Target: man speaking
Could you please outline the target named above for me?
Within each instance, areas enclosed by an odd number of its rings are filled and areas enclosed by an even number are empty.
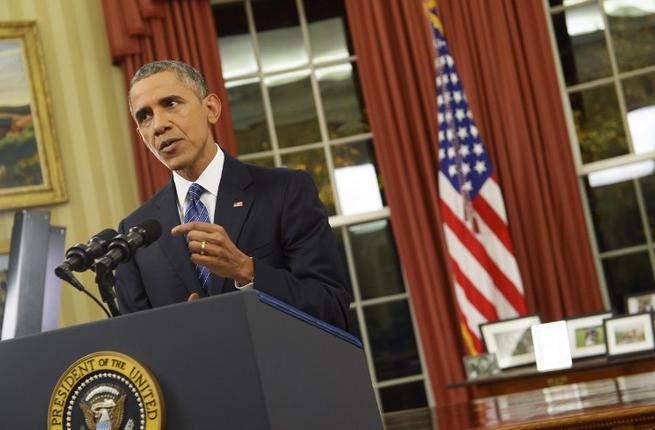
[[[129,95],[130,110],[144,144],[172,173],[172,178],[159,192],[120,223],[119,231],[124,232],[148,219],[156,219],[162,224],[162,237],[147,248],[139,250],[134,259],[119,266],[116,272],[116,285],[121,312],[131,312],[246,288],[255,288],[342,329],[347,329],[348,294],[345,287],[347,280],[326,215],[310,176],[304,172],[285,169],[273,169],[244,164],[222,151],[215,142],[211,127],[221,116],[221,103],[217,95],[208,93],[204,78],[192,66],[176,61],[158,61],[141,66],[131,81]]]

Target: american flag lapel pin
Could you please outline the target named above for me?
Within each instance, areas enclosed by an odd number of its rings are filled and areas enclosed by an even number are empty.
[[[243,201],[235,201],[233,204],[233,208],[238,208],[243,207]]]

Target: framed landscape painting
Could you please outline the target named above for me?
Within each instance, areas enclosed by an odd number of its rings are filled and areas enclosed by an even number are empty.
[[[9,245],[9,241],[5,242],[0,242],[0,335],[2,331],[2,327],[4,319],[4,309],[6,300],[7,284],[8,263]]]
[[[531,332],[531,327],[541,323],[541,319],[539,315],[531,315],[527,316],[491,322],[479,325],[487,352],[495,354],[497,359],[499,368],[502,369],[535,363],[535,355]]]
[[[0,22],[0,210],[45,205],[66,201],[66,193],[59,158],[59,153],[52,118],[40,43],[35,22]]]
[[[606,337],[607,355],[611,357],[615,356],[638,353],[655,351],[655,337],[653,325],[653,316],[652,312],[644,312],[646,313],[624,315],[604,320],[604,325]]]

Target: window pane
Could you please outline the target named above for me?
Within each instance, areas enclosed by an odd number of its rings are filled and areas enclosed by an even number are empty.
[[[628,123],[635,153],[643,153],[655,151],[655,72],[623,80],[623,87],[626,104]]]
[[[607,15],[619,69],[623,71],[631,70],[655,64],[655,0],[604,0],[604,8]]]
[[[349,333],[355,336],[359,339],[362,340],[357,314],[354,308],[350,308],[347,315],[348,321]]]
[[[335,138],[369,132],[370,129],[362,95],[359,86],[357,74],[351,63],[346,63],[316,70],[328,131],[331,138]]]
[[[345,246],[342,233],[343,231],[343,227],[334,227],[333,230],[333,235],[335,239],[339,253],[343,262],[344,267],[347,267],[347,258],[346,253]],[[352,280],[350,277],[350,271],[346,269],[346,273],[348,278],[348,292],[351,298],[354,299],[354,296],[352,288]]]
[[[418,381],[410,383],[385,387],[380,389],[380,396],[383,412],[389,412],[410,409],[414,409],[427,406],[427,399],[423,381]]]
[[[343,0],[317,1],[312,0],[304,0],[305,13],[308,23],[308,28],[311,47],[314,62],[331,61],[348,58],[352,52],[348,30],[345,20],[346,13],[344,7]]]
[[[641,188],[646,209],[651,236],[653,238],[655,238],[655,175],[650,175],[640,179]],[[655,161],[651,160],[653,171],[655,174]]]
[[[618,313],[625,313],[624,296],[627,294],[640,292],[655,289],[655,283],[653,280],[653,274],[648,253],[646,252],[640,252],[640,253],[611,258],[603,259],[603,266],[605,277],[610,295],[611,306]]]
[[[261,95],[260,80],[258,78],[244,80],[227,82],[226,87],[229,99],[232,118],[232,122],[235,133],[236,140],[240,154],[245,154],[268,150],[271,148],[270,139],[265,115]]]
[[[392,302],[366,307],[364,311],[377,380],[380,381],[409,376],[421,373],[421,369],[408,305],[406,300]]]
[[[257,34],[262,68],[264,72],[272,72],[302,66],[308,64],[308,57],[304,45],[295,0],[260,0],[252,2],[253,12]]]
[[[382,188],[382,182],[372,145],[371,140],[349,144],[340,144],[332,148],[332,156],[335,169],[334,173],[336,184],[336,190],[340,205],[341,214],[348,215],[373,211],[382,209],[386,205]]]
[[[253,164],[266,167],[275,167],[275,163],[274,158],[270,156],[265,156],[267,157],[256,158],[252,159],[244,160],[246,163]]]
[[[282,157],[282,164],[293,169],[305,170],[311,175],[318,189],[320,198],[327,210],[329,216],[336,214],[334,202],[334,198],[331,187],[323,149],[316,149],[314,150],[305,151],[284,155]]]
[[[615,89],[614,85],[606,85],[570,94],[570,100],[583,162],[587,163],[628,153],[628,148],[627,144]]]
[[[388,220],[385,219],[361,224],[352,225],[348,228],[356,274],[362,299],[368,299],[405,292],[400,266]]]
[[[587,178],[586,189],[599,249],[602,252],[645,243],[645,236],[639,212],[634,185],[633,181],[625,181],[602,186],[590,186],[589,178]]]
[[[608,52],[605,40],[603,19],[599,6],[595,3],[589,3],[554,14],[552,18],[554,31],[557,41],[560,58],[565,79],[568,86],[612,75]]]
[[[598,0],[549,0],[549,3],[551,7],[564,5],[565,6],[572,6],[584,3],[595,2]]]
[[[322,141],[309,76],[309,71],[305,71],[265,78],[265,82],[269,88],[270,98],[279,145],[281,148]]]
[[[224,79],[228,79],[237,76],[255,72],[258,70],[251,38],[248,27],[244,4],[240,2],[234,3],[215,5],[212,6],[214,21],[218,36],[222,69]]]

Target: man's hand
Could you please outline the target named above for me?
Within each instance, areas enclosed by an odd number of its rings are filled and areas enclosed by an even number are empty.
[[[254,277],[254,264],[252,259],[238,249],[231,240],[222,226],[214,224],[199,222],[193,222],[175,226],[170,233],[175,236],[187,235],[188,248],[191,253],[191,260],[195,263],[206,267],[211,272],[225,278],[233,279],[241,285],[248,283]]]

